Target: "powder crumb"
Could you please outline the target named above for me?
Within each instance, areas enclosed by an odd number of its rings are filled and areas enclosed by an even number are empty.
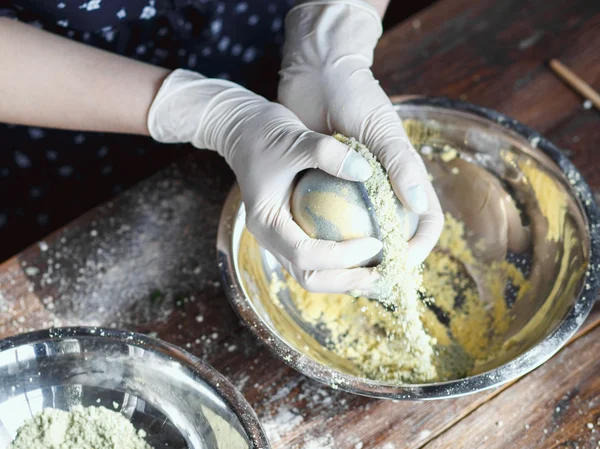
[[[103,407],[85,407],[78,406],[69,412],[56,409],[45,409],[26,422],[18,429],[16,438],[7,449],[79,449],[83,448],[106,449],[153,449],[145,442],[146,433],[142,430],[136,430],[129,420],[119,413],[107,409]]]
[[[427,145],[423,145],[420,150],[421,154],[428,156],[433,154],[433,149],[431,146]]]
[[[332,436],[328,434],[328,435],[323,436],[308,440],[308,442],[305,438],[304,446],[303,444],[302,449],[338,449]]]
[[[588,425],[586,425],[589,430],[590,428],[590,430],[594,428],[594,424],[590,422],[588,423],[586,424]]]
[[[119,404],[117,402],[113,402],[112,404],[114,409],[118,409],[119,408]]]
[[[442,150],[440,157],[445,163],[447,163],[457,158],[458,154],[457,150],[448,145],[445,145]]]
[[[195,322],[202,323],[204,321],[204,317],[201,315],[197,315],[195,319],[197,321]]]
[[[357,449],[362,449],[364,446],[365,445],[361,442],[359,442],[355,444],[354,448]]]
[[[458,167],[452,167],[451,169],[451,173],[455,175],[459,174],[459,170]]]
[[[261,420],[266,434],[270,442],[274,443],[282,439],[284,436],[302,423],[304,419],[300,415],[293,413],[288,409],[282,408],[272,417]]]
[[[432,433],[432,431],[428,429],[425,429],[419,433],[419,438],[420,440],[424,440],[428,438]]]
[[[503,425],[503,421],[497,421],[496,424],[497,427],[502,427]]]
[[[26,267],[25,270],[24,270],[27,276],[34,276],[38,275],[40,271],[37,267],[31,266],[30,267]]]
[[[588,99],[586,99],[583,104],[583,108],[587,110],[591,109],[593,105],[592,101]]]

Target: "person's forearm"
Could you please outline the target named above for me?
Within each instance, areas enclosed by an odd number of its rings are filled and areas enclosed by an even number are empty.
[[[162,82],[169,72],[165,69],[135,61],[78,43],[12,20],[0,18],[0,122],[73,130],[115,132],[148,135],[147,114],[151,104]]]

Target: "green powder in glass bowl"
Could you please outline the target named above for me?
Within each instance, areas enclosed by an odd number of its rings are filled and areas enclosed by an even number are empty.
[[[76,406],[69,412],[56,409],[45,409],[26,422],[18,429],[17,436],[8,449],[154,449],[143,439],[147,436],[143,430],[136,430],[129,420],[121,414],[103,407],[86,407]]]

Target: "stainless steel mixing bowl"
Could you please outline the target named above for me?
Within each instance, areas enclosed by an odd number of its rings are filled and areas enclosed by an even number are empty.
[[[159,340],[135,333],[98,328],[63,328],[28,333],[0,341],[0,448],[6,448],[15,437],[17,429],[29,418],[46,408],[68,410],[75,406],[101,406],[122,413],[136,428],[146,430],[148,443],[156,449],[266,449],[270,447],[256,415],[250,406],[228,381],[211,367],[183,350]]]
[[[323,329],[304,320],[286,288],[280,289],[274,301],[269,290],[273,278],[282,279],[281,265],[245,231],[245,212],[237,186],[233,189],[224,207],[218,237],[218,255],[225,288],[233,306],[252,331],[279,357],[301,373],[337,388],[367,396],[398,399],[428,399],[450,397],[476,392],[513,380],[540,365],[560,349],[581,325],[593,306],[599,287],[597,274],[600,260],[599,213],[590,190],[576,169],[558,148],[532,130],[502,114],[467,103],[440,98],[417,98],[395,103],[400,119],[420,125],[408,132],[416,148],[427,154],[447,147],[458,150],[458,158],[444,166],[426,159],[444,210],[462,218],[471,235],[486,243],[478,255],[483,263],[505,259],[516,260],[533,287],[523,300],[516,301],[508,285],[504,298],[511,322],[503,337],[503,351],[492,357],[466,377],[425,384],[398,384],[371,380],[363,377],[354,363],[335,354],[327,345],[327,336]]]

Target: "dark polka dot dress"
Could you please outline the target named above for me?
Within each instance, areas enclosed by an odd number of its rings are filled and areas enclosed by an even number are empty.
[[[0,0],[0,16],[8,16],[80,42],[170,69],[189,68],[207,76],[233,80],[270,99],[275,96],[284,16],[295,1],[291,0],[220,1],[200,0],[19,0],[12,2]],[[184,155],[191,148],[184,146],[163,146],[143,137],[94,133],[70,132],[0,124],[0,261],[5,259],[41,237]]]

